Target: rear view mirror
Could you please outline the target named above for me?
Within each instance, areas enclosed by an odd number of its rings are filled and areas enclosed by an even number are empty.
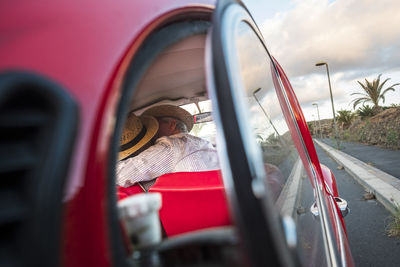
[[[198,114],[194,115],[193,114],[194,122],[195,124],[207,122],[209,122],[213,120],[212,117],[212,113],[210,112],[205,112],[201,113]]]

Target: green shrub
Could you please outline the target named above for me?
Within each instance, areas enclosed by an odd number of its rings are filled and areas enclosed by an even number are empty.
[[[349,131],[345,131],[343,134],[343,139],[349,141],[353,141],[353,139],[354,139],[352,135]]]
[[[400,107],[400,104],[395,104],[393,103],[389,106],[382,106],[382,109],[385,110],[392,108],[395,108]]]
[[[344,126],[342,127],[346,127],[350,126],[350,125],[352,121],[355,116],[356,115],[349,110],[341,110],[337,112],[337,121],[341,123]]]
[[[392,237],[400,237],[400,210],[398,206],[395,209],[395,213],[391,216],[389,218],[389,222],[386,227],[386,231],[389,236]]]
[[[279,142],[279,140],[278,136],[274,133],[270,134],[265,140],[265,142],[268,144],[275,144]]]
[[[370,123],[368,120],[365,125],[361,127],[359,135],[359,141],[364,142],[368,141],[368,136]]]
[[[386,141],[388,146],[393,147],[397,147],[399,145],[400,135],[397,131],[393,129],[389,129],[386,135]]]
[[[313,134],[314,133],[313,124],[312,122],[307,122],[307,125],[311,134]]]
[[[364,119],[368,117],[372,117],[374,115],[374,111],[373,108],[367,105],[363,105],[362,107],[358,108],[357,113],[362,119]]]

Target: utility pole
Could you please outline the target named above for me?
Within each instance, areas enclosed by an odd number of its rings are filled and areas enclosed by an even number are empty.
[[[312,103],[312,105],[316,106],[317,110],[318,117],[319,131],[320,139],[322,139],[322,129],[321,125],[319,112],[318,103],[314,102],[316,103]]]
[[[329,87],[330,95],[331,102],[333,115],[334,133],[334,138],[336,141],[337,145],[337,149],[340,149],[340,143],[338,138],[336,121],[335,110],[334,106],[332,90],[331,86],[329,70],[328,63],[324,62],[318,62],[320,63],[316,63],[315,66],[321,66],[325,65],[326,67],[327,74]]]

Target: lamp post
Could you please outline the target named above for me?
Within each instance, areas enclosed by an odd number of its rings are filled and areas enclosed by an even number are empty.
[[[313,124],[312,122],[313,128],[312,134],[315,135],[315,134],[317,130],[318,125],[317,127],[317,125],[316,118],[314,114],[312,114],[312,118]]]
[[[334,140],[335,138],[337,142],[337,146],[339,150],[339,142],[337,138],[337,130],[336,121],[335,110],[334,105],[332,92],[330,78],[328,63],[324,62],[318,62],[320,63],[316,63],[315,66],[321,66],[325,65],[326,67],[326,68],[328,79],[329,88],[330,92],[330,96],[332,108],[333,115],[334,131]]]
[[[262,89],[260,88],[256,89],[253,93],[253,96],[262,110],[264,114],[273,128],[277,135],[280,137],[280,135],[276,128],[275,127],[271,120],[262,106],[256,96],[256,92],[257,93]]]
[[[322,139],[322,129],[321,125],[320,120],[319,110],[318,103],[314,102],[316,103],[312,103],[313,106],[316,106],[317,110],[318,119],[319,131],[320,139]]]

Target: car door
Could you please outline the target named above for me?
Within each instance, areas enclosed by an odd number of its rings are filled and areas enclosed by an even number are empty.
[[[278,68],[266,47],[263,37],[249,14],[243,6],[233,1],[220,1],[214,14],[213,27],[208,36],[206,56],[207,81],[212,102],[217,129],[217,142],[223,175],[230,206],[249,260],[253,266],[343,266],[352,265],[351,257],[344,244],[346,240],[342,223],[339,218],[338,208],[326,187],[316,155],[314,150],[311,158],[309,152],[310,140],[302,137],[309,129],[298,127],[302,117],[301,109],[290,103],[298,102],[293,94],[288,94],[283,82],[288,83],[287,79],[283,81],[283,70]],[[310,208],[315,201],[318,211],[318,215],[310,213]]]
[[[330,170],[326,167],[320,164],[308,127],[294,92],[288,79],[282,68],[277,61],[273,58],[274,65],[273,78],[274,82],[279,97],[287,104],[288,110],[287,115],[291,117],[296,131],[300,135],[299,151],[304,146],[306,153],[305,167],[309,162],[307,170],[309,177],[314,177],[313,172],[315,172],[315,179],[321,190],[315,191],[318,195],[311,207],[311,212],[318,216],[321,209],[324,209],[323,214],[326,214],[323,219],[327,228],[330,222],[331,224],[341,262],[343,266],[354,265],[347,237],[346,229],[343,218],[349,212],[346,201],[339,197],[338,190],[336,184],[335,178]],[[321,198],[325,201],[320,202],[319,198]],[[322,207],[317,209],[317,205]]]

